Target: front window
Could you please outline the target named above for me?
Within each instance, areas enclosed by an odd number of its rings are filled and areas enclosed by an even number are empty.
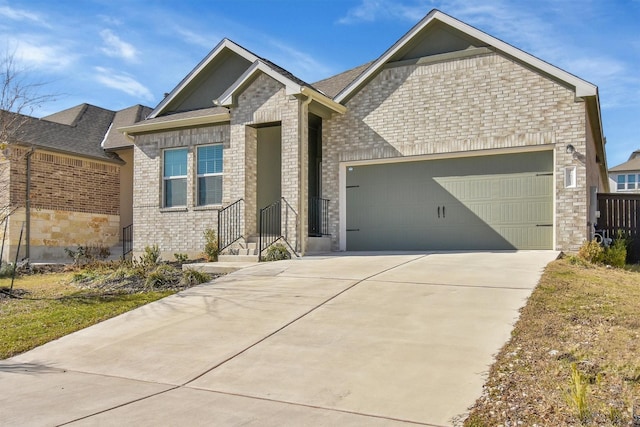
[[[627,187],[625,187],[626,179],[625,180],[626,176],[624,175],[618,175],[617,178],[617,189],[619,190],[623,190]]]
[[[163,203],[164,207],[169,207],[186,206],[187,202],[187,148],[182,149],[173,149],[164,151],[163,168]]]
[[[217,144],[213,145],[203,146],[197,148],[197,184],[198,206],[222,204],[222,186],[223,164],[223,148],[222,144]]]
[[[636,187],[636,176],[635,174],[631,174],[627,176],[627,189],[632,190],[634,190]]]

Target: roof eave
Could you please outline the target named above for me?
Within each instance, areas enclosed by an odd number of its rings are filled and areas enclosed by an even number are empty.
[[[230,113],[219,113],[195,117],[147,123],[143,122],[128,126],[119,127],[117,130],[125,134],[125,136],[131,136],[143,133],[164,130],[179,128],[190,127],[222,123],[230,121]]]

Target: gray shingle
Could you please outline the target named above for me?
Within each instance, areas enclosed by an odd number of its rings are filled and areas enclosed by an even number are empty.
[[[152,110],[152,108],[144,106],[138,104],[138,105],[133,106],[116,112],[113,119],[113,123],[109,129],[105,137],[102,145],[105,150],[111,150],[128,147],[132,147],[133,143],[122,133],[117,131],[117,128],[134,124],[143,120],[149,115]]]
[[[323,93],[328,97],[333,98],[345,88],[349,84],[353,81],[373,63],[369,62],[326,79],[313,83],[313,87]]]

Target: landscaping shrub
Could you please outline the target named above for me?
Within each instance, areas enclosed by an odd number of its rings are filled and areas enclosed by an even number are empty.
[[[206,273],[191,269],[188,269],[183,271],[182,275],[181,284],[185,286],[193,286],[207,282],[212,280],[212,276]]]
[[[602,254],[601,261],[603,264],[608,265],[615,267],[624,267],[626,263],[627,251],[626,247],[627,245],[626,239],[619,233],[612,245],[604,249]]]
[[[13,273],[14,267],[13,263],[2,263],[0,267],[0,278],[9,277],[11,277]]]
[[[189,257],[188,256],[187,254],[179,253],[174,253],[174,257],[175,257],[177,263],[182,264],[183,264],[187,262]]]
[[[602,258],[603,250],[602,246],[594,240],[583,243],[578,252],[578,256],[586,261],[594,264],[599,263]]]
[[[99,244],[88,244],[83,246],[78,246],[75,250],[68,248],[64,248],[65,253],[71,258],[73,259],[75,265],[83,265],[100,260],[105,260],[111,255],[109,248]]]
[[[218,248],[218,238],[215,230],[211,229],[206,229],[204,232],[205,241],[204,254],[207,261],[212,262],[217,262],[219,253]]]
[[[160,260],[160,250],[157,244],[150,246],[145,246],[144,251],[140,258],[140,263],[144,266],[152,266],[157,264]]]
[[[145,282],[145,286],[147,289],[164,288],[170,287],[171,285],[180,281],[181,271],[169,265],[162,264],[155,269],[147,275]]]
[[[275,261],[289,259],[291,258],[291,255],[287,249],[284,245],[280,243],[275,244],[270,246],[267,250],[267,252],[264,258],[264,261]]]

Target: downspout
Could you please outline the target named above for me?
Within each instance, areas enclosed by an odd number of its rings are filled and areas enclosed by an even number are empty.
[[[25,214],[25,221],[26,225],[25,232],[25,257],[28,261],[30,258],[30,225],[31,203],[30,199],[31,181],[31,155],[35,152],[33,147],[29,152],[27,152],[25,156],[26,162],[26,191]]]
[[[307,213],[308,197],[304,184],[304,178],[307,173],[307,164],[304,160],[305,160],[303,147],[306,146],[308,152],[308,136],[305,132],[304,124],[307,123],[307,129],[309,124],[304,120],[305,116],[305,112],[312,100],[312,96],[309,94],[306,99],[301,105],[299,119],[299,138],[300,142],[299,155],[300,162],[299,183],[300,192],[299,197],[299,205],[300,219],[299,224],[300,250],[301,256],[304,256],[306,247],[307,236],[304,232],[305,227],[304,224],[308,222]],[[307,136],[306,145],[303,135]],[[306,204],[303,195],[307,195],[306,200]]]

